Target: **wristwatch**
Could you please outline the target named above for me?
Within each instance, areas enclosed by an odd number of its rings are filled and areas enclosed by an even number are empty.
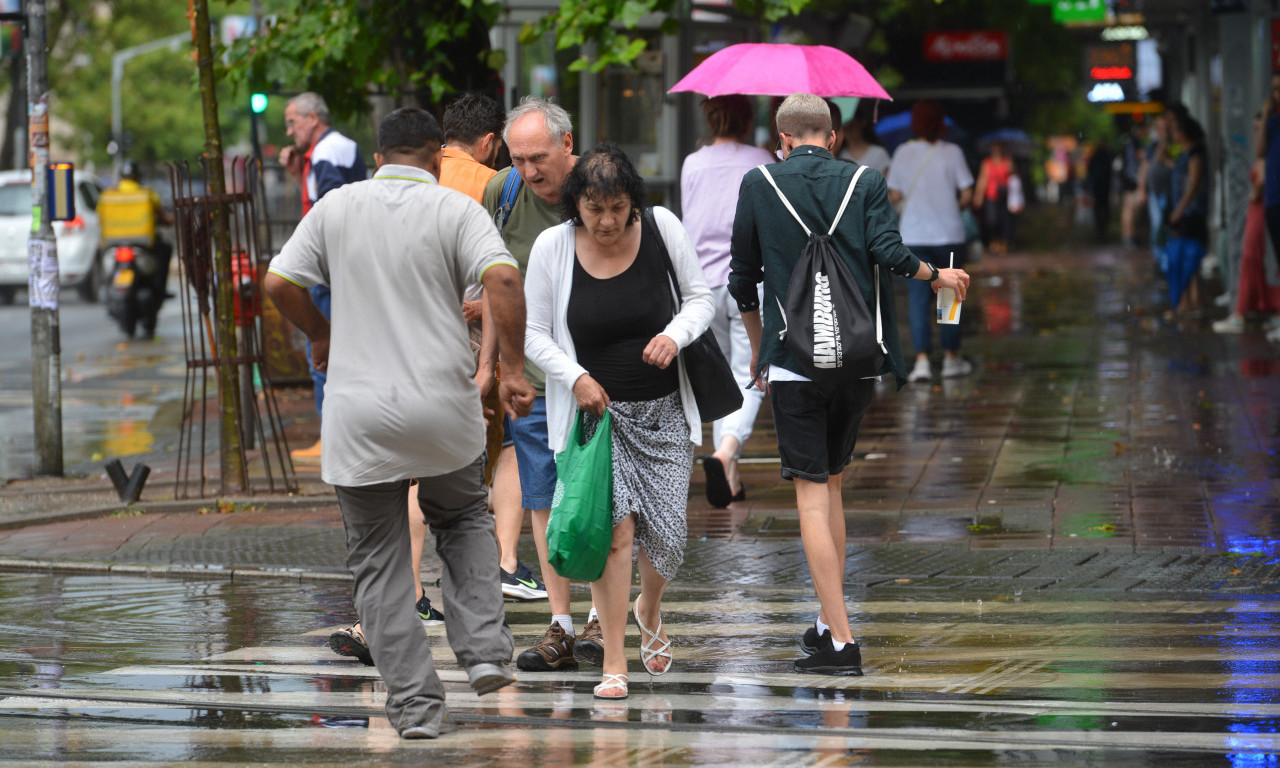
[[[930,263],[925,262],[925,265],[928,266],[931,271],[931,276],[927,282],[931,284],[939,279],[939,270],[935,266]]]

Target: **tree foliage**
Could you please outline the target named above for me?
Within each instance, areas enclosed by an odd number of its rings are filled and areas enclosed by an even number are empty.
[[[641,21],[652,14],[666,14],[661,31],[673,35],[679,28],[678,0],[562,0],[558,9],[525,26],[521,33],[521,41],[527,43],[554,33],[558,49],[583,48],[583,52],[570,68],[598,72],[611,65],[630,65],[646,47],[646,41],[634,33]],[[732,11],[745,17],[771,23],[800,12],[811,0],[734,0]]]
[[[112,58],[115,53],[169,36],[191,32],[185,2],[163,2],[159,0],[114,0],[108,4],[91,0],[52,0],[49,4],[49,82],[53,100],[50,108],[56,125],[70,126],[60,137],[60,142],[80,155],[83,161],[105,163],[110,159],[107,151],[111,136],[111,86]],[[203,128],[190,43],[185,43],[176,50],[161,50],[131,59],[125,67],[121,94],[124,131],[129,139],[128,155],[146,162],[198,157],[202,144]],[[221,122],[230,144],[246,134],[242,113],[224,108]],[[230,103],[231,88],[219,89],[224,104]],[[233,7],[244,13],[248,3],[242,2]]]
[[[322,94],[334,115],[344,119],[368,112],[368,96],[380,96],[424,106],[436,103],[453,90],[493,90],[502,55],[491,50],[487,31],[500,12],[499,4],[486,0],[286,0],[273,7],[274,20],[261,36],[239,40],[228,50],[226,73],[230,82],[256,90],[290,93],[312,90]]]

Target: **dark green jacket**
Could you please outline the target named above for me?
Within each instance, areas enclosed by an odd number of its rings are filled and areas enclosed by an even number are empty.
[[[778,335],[784,327],[780,307],[786,296],[790,277],[808,238],[758,168],[748,172],[741,183],[732,234],[729,290],[743,312],[761,309],[756,285],[764,281],[763,336],[758,365],[776,365],[797,373],[802,371]],[[888,199],[886,182],[880,173],[869,167],[863,174],[832,238],[835,248],[848,265],[870,311],[875,312],[873,260],[881,265],[880,284],[884,339],[888,352],[881,374],[893,373],[900,388],[906,375],[895,318],[890,272],[910,279],[918,272],[920,262],[902,243],[895,214]],[[827,150],[809,145],[797,147],[784,162],[767,166],[771,175],[810,230],[826,234],[858,165],[834,159]]]

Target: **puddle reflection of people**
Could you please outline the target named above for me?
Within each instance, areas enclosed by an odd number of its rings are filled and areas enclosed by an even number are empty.
[[[567,222],[544,232],[533,246],[527,274],[528,356],[547,373],[547,408],[550,446],[564,451],[575,406],[587,415],[588,429],[593,431],[607,407],[612,414],[613,518],[612,546],[602,577],[591,585],[604,645],[603,678],[593,693],[600,698],[625,698],[629,690],[624,644],[632,569],[633,543],[638,543],[641,592],[634,605],[634,615],[641,632],[641,662],[650,674],[665,674],[672,662],[671,645],[661,620],[661,595],[683,561],[687,539],[686,504],[695,447],[701,443],[702,427],[689,381],[676,359],[680,349],[695,340],[710,324],[714,305],[695,251],[678,219],[664,207],[646,211],[645,184],[624,152],[612,144],[601,144],[573,165],[562,191]]]

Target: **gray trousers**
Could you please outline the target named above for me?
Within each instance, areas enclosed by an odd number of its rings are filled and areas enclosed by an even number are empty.
[[[444,688],[436,673],[428,641],[416,611],[407,514],[409,480],[357,487],[336,486],[346,534],[347,564],[355,579],[354,602],[373,659],[387,687],[386,713],[396,730],[443,722],[447,717]],[[513,639],[505,620],[493,520],[487,509],[482,456],[471,465],[450,474],[419,479],[418,497],[421,510],[436,540],[436,551],[443,562],[442,587],[447,639],[464,670],[480,663],[507,664],[513,655]]]

